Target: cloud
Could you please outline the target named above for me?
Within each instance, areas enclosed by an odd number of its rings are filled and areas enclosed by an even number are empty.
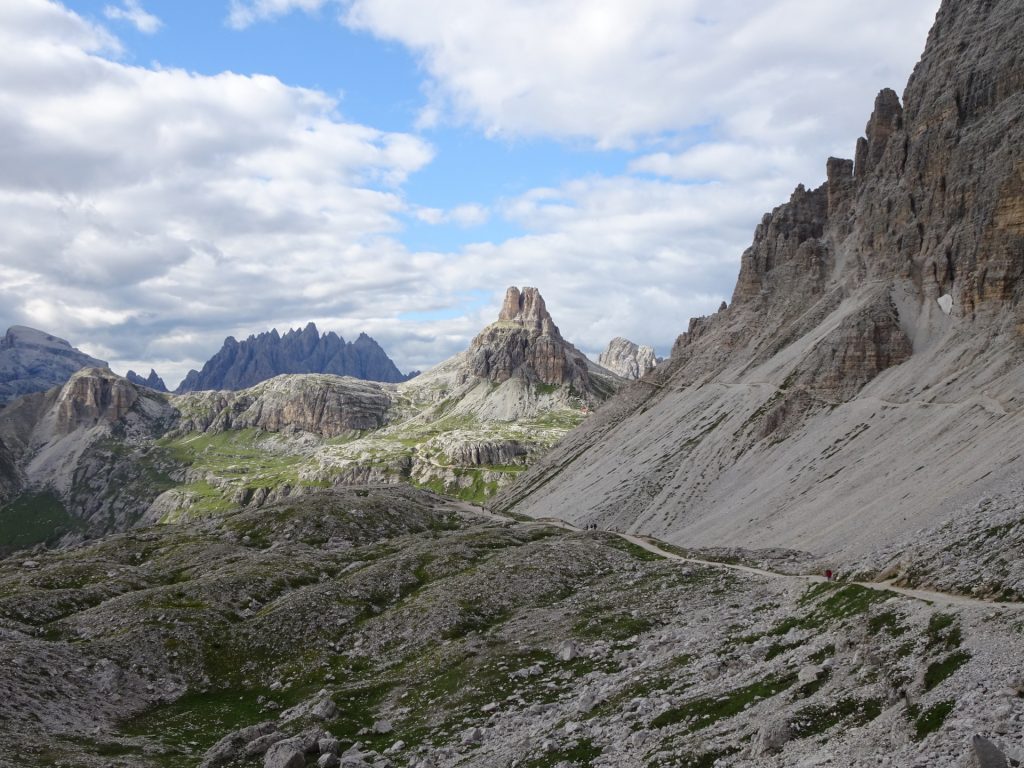
[[[404,369],[424,368],[460,350],[496,314],[506,285],[538,285],[564,335],[592,354],[617,334],[655,345],[663,355],[691,316],[712,312],[731,292],[740,255],[762,213],[783,201],[797,183],[818,184],[827,154],[850,154],[879,87],[904,81],[937,0],[802,2],[781,0],[751,6],[738,0],[607,0],[601,3],[366,0],[330,3],[348,25],[406,45],[418,55],[428,78],[423,119],[438,126],[456,120],[501,138],[546,137],[593,147],[632,147],[623,173],[585,176],[502,199],[447,208],[406,199],[404,183],[433,159],[436,149],[419,136],[344,122],[334,99],[320,91],[291,87],[270,76],[198,75],[179,70],[128,66],[116,58],[122,47],[109,32],[46,0],[0,2],[0,210],[6,232],[0,243],[0,320],[43,327],[108,360],[120,371],[156,369],[172,385],[216,351],[225,336],[302,326],[309,321],[351,337],[364,330],[374,336]],[[501,219],[524,233],[501,242],[476,242],[448,252],[414,252],[400,241],[408,219],[468,227]],[[239,28],[293,10],[315,12],[330,4],[324,0],[235,0],[228,23]]]
[[[399,185],[432,160],[434,149],[420,138],[341,121],[334,100],[321,92],[288,86],[273,77],[224,74],[207,77],[178,70],[128,66],[99,54],[117,52],[116,39],[61,6],[36,0],[19,0],[0,9],[0,196],[5,235],[0,244],[0,301],[5,321],[42,326],[89,348],[107,350],[112,362],[156,356],[177,358],[176,375],[214,351],[226,333],[247,333],[275,322],[321,314],[339,314],[416,279],[406,271],[407,254],[392,238],[407,207]],[[191,340],[173,349],[156,344],[164,336]]]
[[[598,4],[567,0],[525,3],[520,0],[439,0],[427,4],[416,0],[234,0],[230,18],[245,25],[297,10],[311,12],[331,4],[348,26],[404,45],[416,54],[430,77],[422,122],[427,127],[445,118],[476,126],[490,135],[512,137],[541,136],[592,141],[599,147],[631,147],[695,125],[727,124],[731,136],[769,135],[794,137],[836,129],[859,130],[864,108],[880,87],[904,82],[938,6],[938,0],[833,0],[774,0],[753,5],[746,0],[604,0]]]
[[[413,211],[414,215],[419,221],[431,225],[438,225],[452,223],[460,227],[467,228],[479,226],[487,222],[490,217],[490,211],[484,206],[475,203],[459,205],[447,211],[437,208],[419,206]]]
[[[128,21],[140,32],[146,34],[154,34],[161,28],[162,22],[159,18],[143,9],[138,0],[123,0],[122,6],[108,5],[103,10],[106,19]]]
[[[228,25],[236,29],[243,29],[259,21],[271,19],[298,10],[309,12],[316,11],[324,5],[326,0],[231,0],[228,18]]]

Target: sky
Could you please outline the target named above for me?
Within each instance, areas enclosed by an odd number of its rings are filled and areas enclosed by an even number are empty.
[[[819,186],[828,156],[851,157],[881,87],[902,89],[923,48],[938,0],[431,0],[1,0],[0,22],[0,324],[39,327],[110,363],[115,372],[157,370],[172,388],[219,349],[225,337],[303,326],[310,321],[353,340],[362,331],[377,339],[402,370],[425,369],[460,351],[497,314],[506,286],[538,286],[564,336],[593,357],[616,335],[653,346],[664,356],[691,317],[708,314],[730,299],[741,256],[763,214],[787,200],[796,185]]]

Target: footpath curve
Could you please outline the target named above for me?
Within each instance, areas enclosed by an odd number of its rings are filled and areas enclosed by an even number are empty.
[[[946,607],[969,607],[991,609],[1001,609],[1019,612],[1024,612],[1024,603],[990,601],[966,596],[925,590],[897,587],[890,581],[879,582],[836,582],[842,584],[855,584],[862,587],[879,591],[889,592],[909,598],[919,600]],[[772,578],[797,580],[807,583],[821,583],[826,581],[825,577],[816,575],[790,575],[743,565],[725,563],[684,556],[665,550],[652,540],[646,537],[615,531],[608,531],[624,540],[671,561],[690,563],[730,570]],[[581,532],[579,528],[563,520],[556,518],[538,518],[537,522],[556,526],[570,531]],[[485,513],[497,519],[502,519],[497,516]]]

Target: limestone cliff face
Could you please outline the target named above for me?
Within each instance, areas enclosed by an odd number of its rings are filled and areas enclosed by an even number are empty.
[[[88,368],[77,371],[63,387],[21,397],[0,412],[0,436],[7,458],[0,457],[0,475],[12,475],[8,468],[13,465],[16,483],[9,493],[10,500],[23,491],[31,502],[34,495],[44,492],[58,499],[66,512],[80,520],[80,528],[96,534],[129,528],[156,497],[175,469],[174,462],[153,446],[153,440],[164,434],[177,416],[166,396],[137,386],[103,368]]]
[[[273,432],[306,432],[329,438],[356,432],[377,429],[385,424],[391,401],[389,394],[376,384],[343,377],[309,375],[280,376],[255,387],[237,392],[202,392],[183,396],[174,402],[182,415],[176,428],[177,432],[238,430],[252,428]]]
[[[134,385],[107,370],[95,369],[85,369],[75,375],[62,389],[56,404],[55,425],[57,436],[67,435],[81,428],[89,428],[102,424],[114,424],[126,416],[138,399],[138,391]]]
[[[622,337],[615,337],[609,343],[606,349],[599,355],[598,363],[605,368],[628,380],[635,380],[640,378],[657,366],[660,361],[656,356],[653,348],[649,346],[642,346]]]
[[[559,514],[706,545],[780,546],[821,551],[866,549],[874,536],[914,530],[949,518],[959,504],[1024,472],[1024,436],[1013,426],[1024,399],[1024,73],[1024,17],[1016,0],[945,0],[902,100],[889,88],[880,92],[852,159],[828,158],[825,183],[812,189],[799,185],[788,202],[763,217],[742,260],[732,302],[713,316],[694,319],[674,345],[671,361],[624,391],[532,468],[496,504],[529,515]]]

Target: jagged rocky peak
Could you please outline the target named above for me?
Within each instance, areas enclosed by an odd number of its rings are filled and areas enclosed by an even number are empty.
[[[513,286],[507,289],[505,299],[497,322],[513,323],[528,328],[533,328],[545,335],[561,338],[558,328],[554,323],[546,307],[545,301],[537,288],[533,287],[525,287],[521,290]]]
[[[206,363],[201,371],[190,371],[178,388],[179,393],[204,390],[237,390],[247,388],[279,375],[317,373],[347,376],[366,380],[396,383],[409,379],[413,374],[403,375],[375,340],[362,332],[355,342],[347,342],[334,331],[321,335],[315,324],[311,322],[301,329],[293,329],[282,335],[276,329],[250,337],[240,342],[230,336],[226,338],[220,351]]]
[[[890,88],[884,88],[877,96],[872,114],[865,128],[865,136],[858,139],[856,149],[856,163],[855,174],[857,178],[863,178],[878,165],[884,154],[889,140],[892,135],[903,128],[903,109],[898,95]]]
[[[0,404],[30,393],[42,392],[65,383],[74,372],[86,367],[106,367],[107,363],[78,350],[65,340],[36,329],[23,326],[12,326],[0,340]]]
[[[657,366],[660,361],[657,357],[653,348],[649,346],[639,345],[623,337],[615,337],[609,343],[606,349],[599,356],[598,363],[605,368],[627,379],[634,380],[638,379]]]
[[[151,369],[148,377],[143,377],[133,370],[129,370],[125,377],[128,381],[136,385],[145,386],[156,391],[164,393],[169,392],[162,378],[158,376],[155,369]]]
[[[590,377],[585,356],[562,338],[546,307],[544,300],[537,288],[529,287],[522,289],[511,287],[507,291],[498,321],[486,327],[473,341],[470,347],[472,372],[474,376],[498,383],[517,377],[547,385],[571,384],[580,392],[590,392]]]

